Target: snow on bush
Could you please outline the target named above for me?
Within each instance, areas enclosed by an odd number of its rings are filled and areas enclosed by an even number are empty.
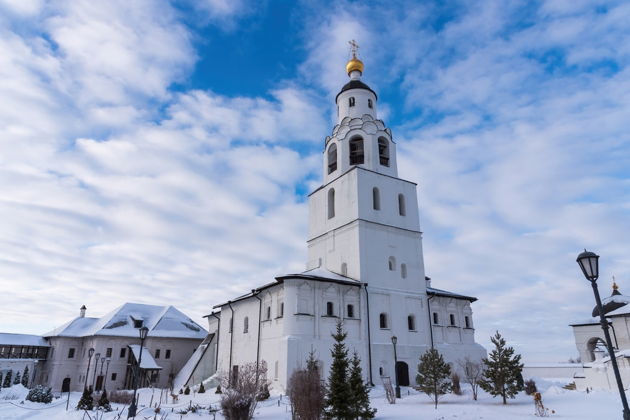
[[[18,385],[14,385],[8,388],[4,388],[0,393],[0,400],[24,400],[30,391],[25,387],[20,384]]]
[[[46,403],[46,404],[50,403],[53,399],[53,394],[52,396],[51,388],[40,386],[42,385],[37,385],[27,393],[26,400],[34,402]],[[21,386],[23,385],[18,385]]]

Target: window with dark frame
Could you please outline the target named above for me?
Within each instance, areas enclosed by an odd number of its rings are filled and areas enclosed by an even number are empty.
[[[112,373],[111,376],[111,380],[114,381],[115,381],[117,377],[117,373]]]
[[[70,359],[74,358],[75,354],[75,348],[70,348],[68,352],[68,358]]]
[[[382,166],[389,167],[389,145],[388,140],[382,137],[381,136],[378,140],[379,161]]]
[[[126,347],[124,347],[120,349],[120,358],[124,358],[126,355]]]
[[[403,194],[399,194],[398,196],[399,214],[399,215],[403,216],[407,215],[406,214],[405,198]]]
[[[329,148],[327,157],[328,161],[328,174],[333,173],[337,168],[337,148],[336,144],[333,143]]]
[[[155,352],[155,357],[153,358],[158,359],[160,358],[160,349],[156,349]]]
[[[379,324],[381,329],[387,329],[388,327],[388,323],[387,314],[385,313],[381,313],[379,316]]]
[[[409,315],[408,318],[408,327],[409,331],[414,331],[416,330],[415,325],[415,319],[414,315]]]
[[[271,306],[267,306],[266,309],[266,318],[267,320],[271,320]]]
[[[350,140],[349,145],[349,150],[350,154],[349,157],[349,161],[350,165],[358,165],[364,163],[364,149],[363,140],[361,137]]]
[[[354,306],[352,304],[348,304],[347,307],[347,317],[350,318],[354,318]]]
[[[450,324],[451,326],[455,326],[456,325],[455,322],[455,316],[454,314],[450,314],[449,319],[450,317]]]
[[[246,317],[244,318],[243,333],[248,333],[248,327],[249,322],[248,317]]]
[[[373,103],[372,99],[368,98],[368,106],[371,110],[373,107]]]
[[[470,324],[469,317],[467,316],[464,317],[465,322],[465,326],[466,328],[470,328]]]
[[[328,219],[334,218],[335,214],[335,192],[334,188],[331,188],[328,192],[327,196],[328,206],[327,213],[328,211]]]
[[[354,97],[350,97],[349,100],[349,107],[354,107],[355,105],[355,99]]]
[[[434,312],[433,313],[433,324],[436,324],[436,326],[439,322],[438,313]]]
[[[326,307],[326,315],[329,316],[334,316],[334,309],[333,302],[327,302]]]
[[[280,304],[279,311],[279,315],[277,316],[282,317],[283,317],[284,313],[284,302],[281,302]]]
[[[165,359],[170,359],[171,355],[171,350],[169,349],[167,349],[165,353]]]
[[[111,348],[107,348],[106,351],[106,357],[111,357],[112,355],[113,349]]]
[[[374,187],[372,192],[373,198],[373,209],[376,210],[380,210],[380,192],[378,188]]]

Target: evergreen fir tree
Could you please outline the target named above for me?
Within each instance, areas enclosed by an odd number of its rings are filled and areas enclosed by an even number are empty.
[[[79,410],[92,410],[94,405],[94,403],[92,395],[89,389],[85,387],[82,396],[77,405],[76,409]]]
[[[17,385],[21,383],[21,376],[20,371],[18,371],[13,381],[13,385]]]
[[[26,366],[23,373],[21,382],[24,387],[28,388],[29,380],[29,370],[28,366]]]
[[[97,403],[97,408],[102,410],[108,412],[112,411],[112,408],[110,402],[109,402],[106,390],[103,390],[103,391]]]
[[[8,370],[6,374],[2,386],[3,388],[7,388],[11,387],[12,381],[12,374],[13,374],[12,370]]]
[[[203,383],[202,381],[198,390],[198,393],[205,393],[206,391]]]
[[[361,361],[355,351],[351,363],[349,376],[350,398],[351,419],[373,419],[377,410],[370,408],[369,392],[368,388],[363,380],[361,364]]]
[[[485,367],[482,379],[479,382],[479,386],[485,391],[494,396],[501,396],[503,400],[503,404],[507,404],[507,398],[514,398],[516,394],[524,389],[524,383],[522,375],[523,364],[520,363],[521,355],[517,354],[515,356],[513,347],[506,347],[506,341],[497,331],[495,335],[491,340],[495,347],[490,354],[489,358],[484,358],[482,361]]]
[[[306,370],[310,372],[318,371],[319,367],[315,358],[315,354],[314,350],[309,351],[309,356],[306,362]]]
[[[187,386],[186,387],[184,390],[184,395],[189,395],[190,393],[190,388],[191,387]]]
[[[439,396],[443,395],[451,391],[452,384],[450,379],[451,371],[450,367],[444,360],[441,354],[436,349],[432,348],[420,357],[420,362],[418,366],[418,373],[416,377],[416,381],[419,386],[420,391],[434,398],[435,408],[437,409]]]
[[[2,385],[3,374],[1,370],[0,372],[0,390],[3,386]]]
[[[347,419],[351,418],[351,413],[349,405],[350,395],[350,388],[348,382],[348,354],[344,341],[347,335],[343,330],[341,321],[337,321],[336,334],[331,335],[335,341],[331,352],[333,361],[332,361],[329,378],[328,388],[326,393],[324,415],[327,419]]]

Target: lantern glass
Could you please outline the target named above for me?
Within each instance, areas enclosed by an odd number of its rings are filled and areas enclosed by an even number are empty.
[[[598,261],[599,257],[597,254],[585,250],[585,251],[578,255],[576,262],[577,261],[586,279],[590,281],[596,281],[599,276],[599,272]]]
[[[397,338],[396,336],[392,336],[391,339],[392,342],[395,346],[397,343]]]
[[[146,338],[148,334],[148,329],[147,327],[143,327],[139,329],[139,331],[140,339],[142,340],[146,339]]]
[[[91,348],[88,350],[88,354],[90,358],[94,355],[94,350],[95,352],[94,348]]]

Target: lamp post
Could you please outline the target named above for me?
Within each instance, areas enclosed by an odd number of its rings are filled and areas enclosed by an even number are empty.
[[[91,362],[91,359],[94,353],[94,348],[90,348],[88,351],[88,355],[89,357],[84,384],[84,389],[87,389],[87,382],[89,374],[89,370]]]
[[[101,360],[101,365],[99,373],[99,377],[102,377],[103,373],[103,368],[105,361],[105,357],[103,357],[99,360]],[[98,390],[101,391],[101,389]],[[102,382],[101,385],[102,387]]]
[[[599,268],[598,263],[599,255],[585,250],[577,256],[577,261],[585,277],[591,284],[594,294],[600,318],[600,321],[604,334],[608,351],[619,391],[623,407],[623,420],[630,420],[630,411],[617,363],[616,358],[609,331],[609,327],[603,309],[596,282],[599,276]]]
[[[148,332],[148,327],[143,327],[139,329],[139,334],[141,342],[139,355],[138,360],[137,368],[134,377],[134,390],[133,399],[131,404],[128,409],[128,418],[135,417],[137,409],[136,397],[138,384],[138,374],[140,370],[142,357],[143,343],[147,336]]]
[[[394,366],[395,380],[395,390],[396,398],[401,398],[400,388],[399,383],[397,368],[397,353],[396,349],[397,341],[397,337],[392,335],[391,340],[393,345],[394,353],[394,358],[395,362]]]
[[[98,361],[100,358],[100,353],[96,353],[95,356],[95,364],[93,378],[92,390],[94,391],[96,376],[96,372],[98,365]]]
[[[108,357],[104,360],[106,360],[106,371],[104,379],[103,389],[105,392],[106,388],[106,384],[108,373],[109,365],[111,361],[111,359],[112,358]]]

